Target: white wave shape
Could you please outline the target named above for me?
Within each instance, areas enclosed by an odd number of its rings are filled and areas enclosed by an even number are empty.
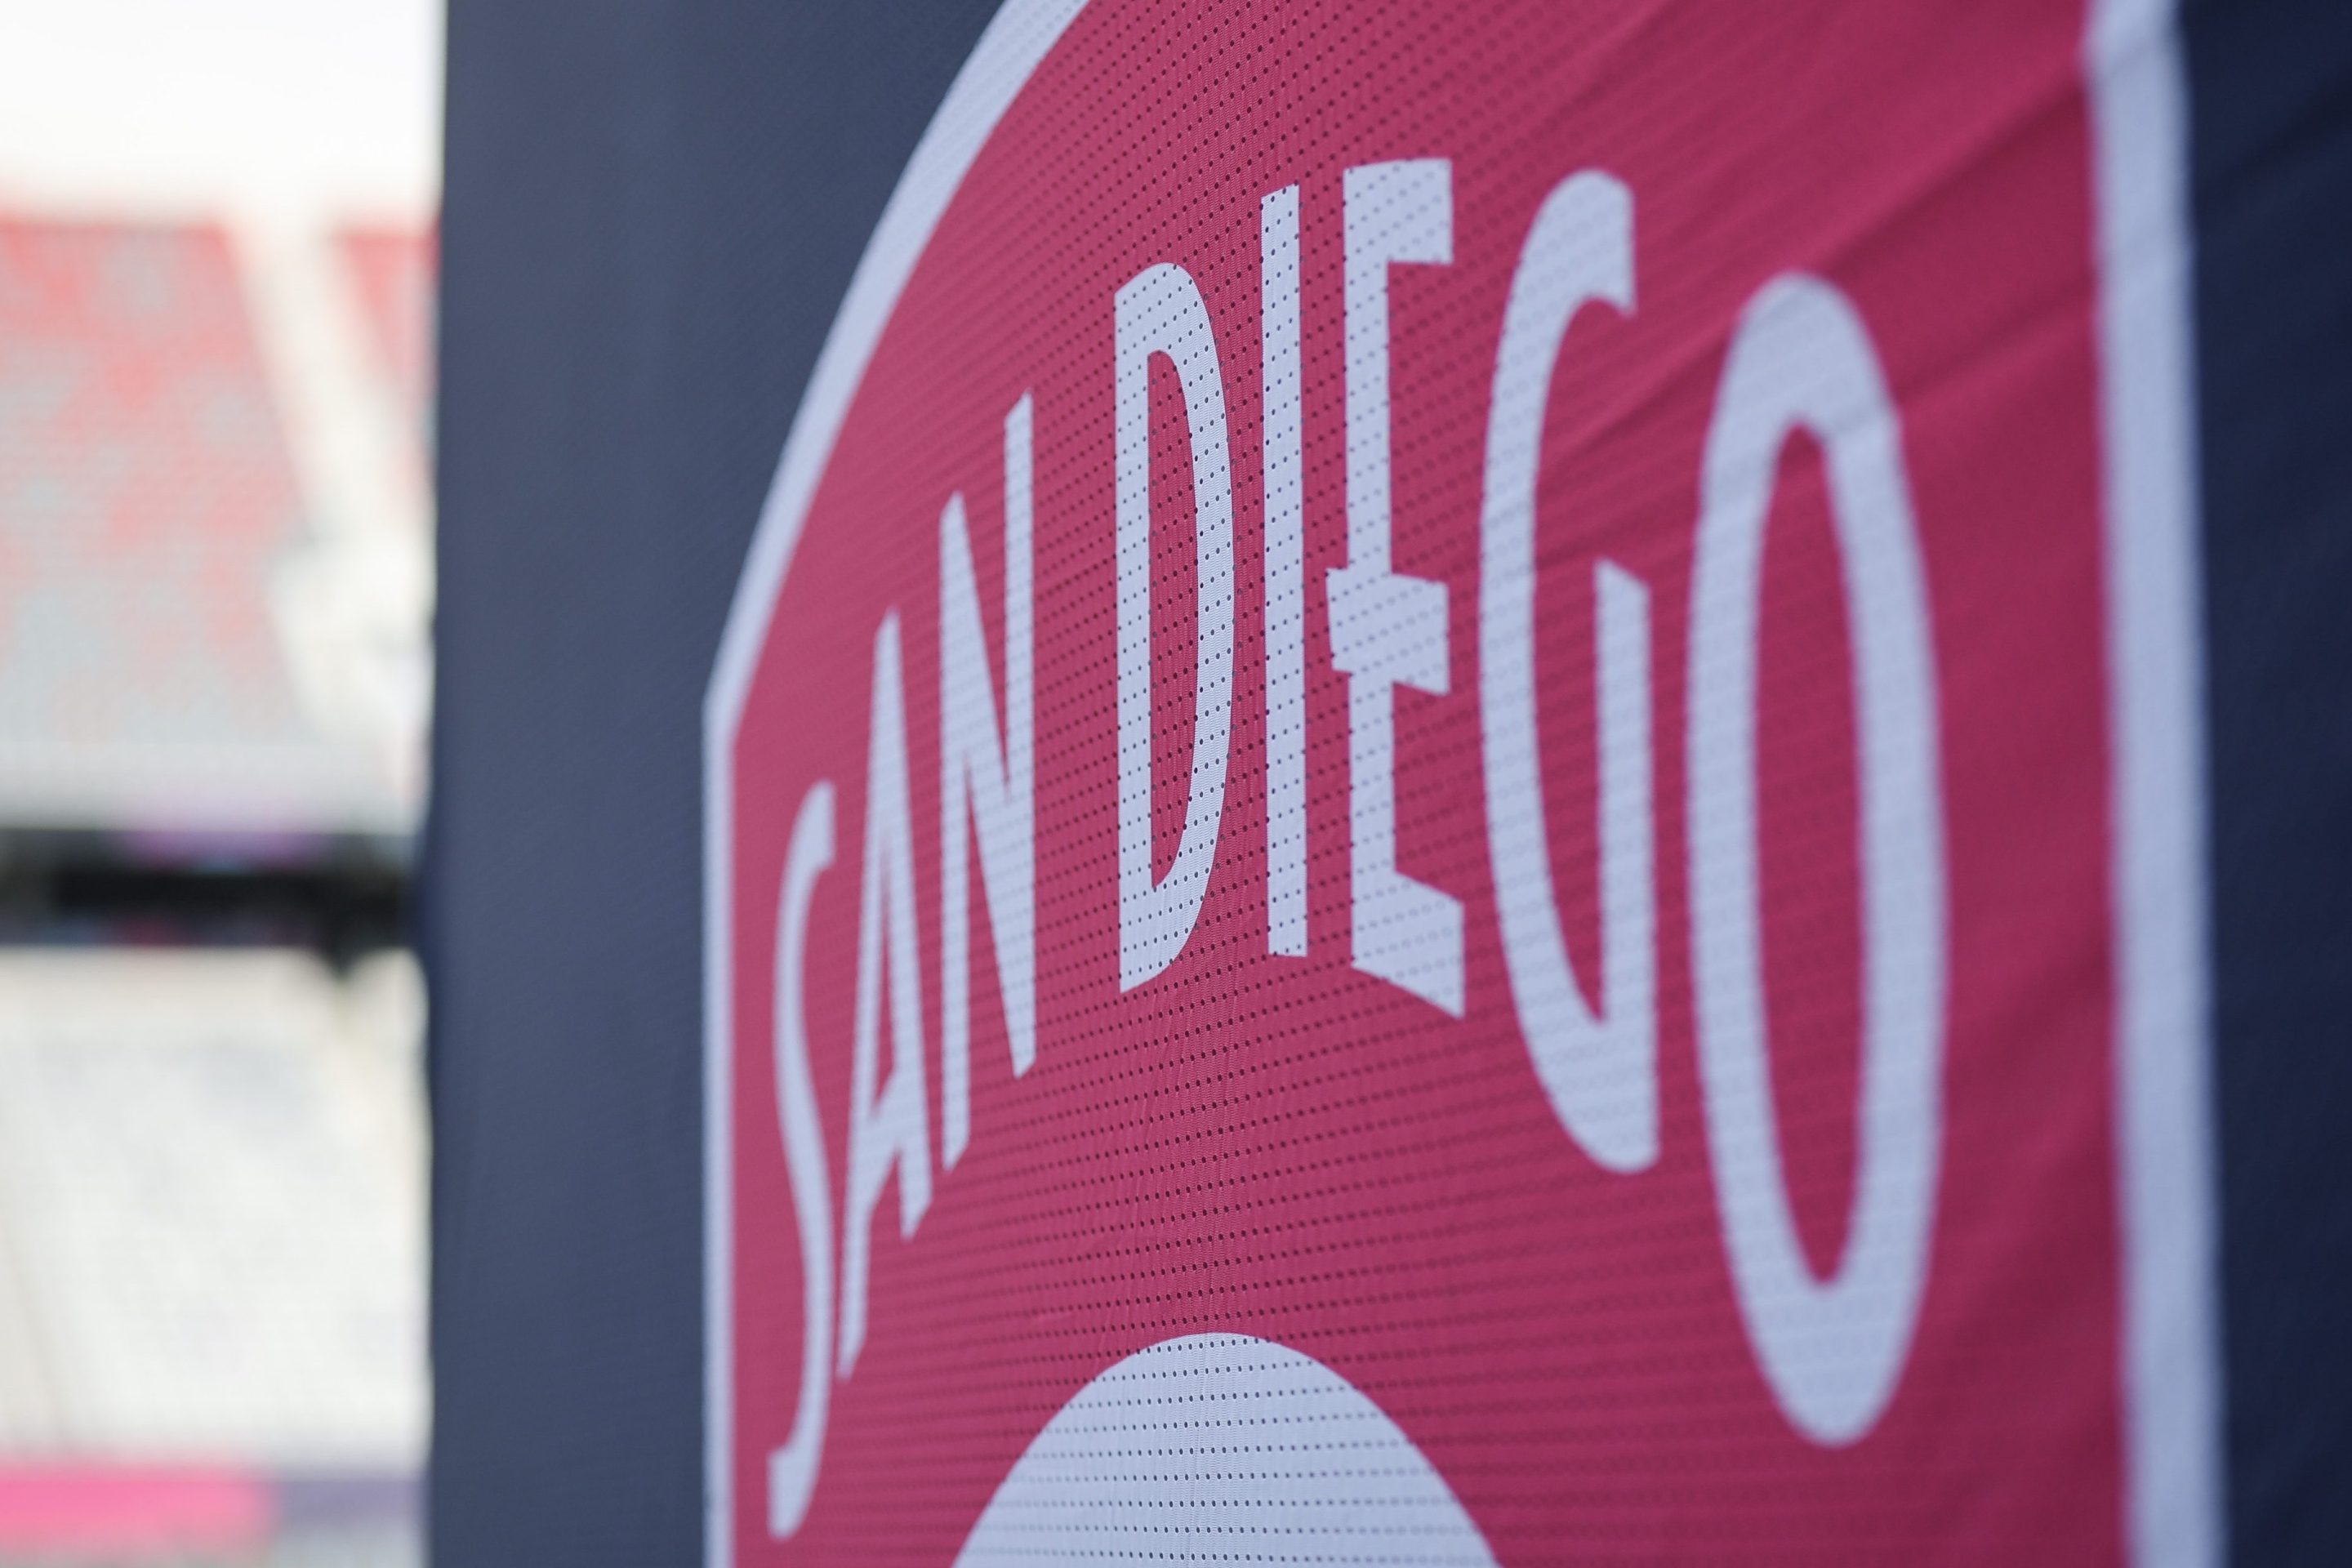
[[[1132,1355],[1096,1377],[1039,1432],[992,1499],[956,1560],[960,1568],[998,1563],[1116,1564],[1200,1559],[1225,1563],[1306,1563],[1492,1568],[1495,1559],[1477,1527],[1421,1451],[1370,1398],[1320,1362],[1277,1343],[1241,1334],[1205,1334],[1169,1340]]]

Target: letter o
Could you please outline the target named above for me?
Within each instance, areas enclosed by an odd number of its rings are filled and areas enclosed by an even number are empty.
[[[1945,865],[1930,610],[1895,408],[1864,324],[1843,294],[1814,277],[1781,275],[1756,293],[1738,324],[1707,437],[1692,594],[1688,722],[1689,843],[1697,1034],[1710,1160],[1735,1290],[1753,1350],[1781,1408],[1799,1431],[1823,1446],[1856,1441],[1881,1415],[1903,1372],[1924,1291],[1939,1175],[1946,979]],[[1788,1200],[1772,1098],[1762,947],[1755,722],[1763,544],[1780,449],[1801,426],[1822,442],[1852,637],[1856,731],[1864,987],[1855,1191],[1845,1249],[1830,1279],[1817,1279],[1804,1256]]]

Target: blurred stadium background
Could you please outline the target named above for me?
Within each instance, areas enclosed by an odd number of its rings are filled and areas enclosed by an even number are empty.
[[[0,1564],[394,1564],[418,1560],[418,1472],[426,1430],[421,981],[401,942],[405,883],[425,789],[432,584],[429,437],[441,16],[435,0],[0,0]]]

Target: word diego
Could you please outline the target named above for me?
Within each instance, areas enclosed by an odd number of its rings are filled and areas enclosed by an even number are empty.
[[[1851,1443],[1876,1422],[1905,1365],[1925,1284],[1939,1162],[1946,951],[1943,827],[1928,601],[1895,412],[1867,328],[1845,296],[1819,278],[1789,274],[1764,282],[1738,317],[1704,447],[1690,612],[1686,737],[1695,1008],[1710,1158],[1729,1265],[1749,1343],[1790,1424],[1819,1444]],[[1636,311],[1633,195],[1608,174],[1583,171],[1551,190],[1522,244],[1495,353],[1479,521],[1478,700],[1491,867],[1512,1002],[1537,1076],[1565,1131],[1603,1169],[1637,1173],[1659,1156],[1650,590],[1618,564],[1594,563],[1601,951],[1597,987],[1579,982],[1564,943],[1548,845],[1535,695],[1538,460],[1549,389],[1573,321],[1588,304]],[[1115,334],[1118,974],[1122,990],[1148,984],[1183,952],[1202,910],[1223,815],[1234,686],[1234,518],[1226,396],[1205,299],[1182,267],[1158,264],[1116,291]],[[1863,941],[1863,1037],[1855,1190],[1845,1252],[1826,1280],[1805,1259],[1787,1196],[1772,1105],[1760,931],[1756,704],[1763,543],[1780,452],[1799,430],[1822,445],[1853,656]],[[912,1237],[930,1203],[932,1181],[901,637],[895,609],[874,637],[845,1202],[838,1229],[803,1016],[803,948],[814,884],[835,858],[835,786],[820,781],[800,805],[782,878],[773,1032],[780,1120],[802,1246],[806,1322],[799,1402],[789,1437],[771,1457],[771,1531],[797,1531],[814,1487],[833,1380],[852,1375],[866,1337],[874,1210],[896,1173],[901,1237]],[[1397,865],[1395,690],[1449,693],[1447,591],[1391,566],[1389,269],[1452,262],[1452,165],[1419,159],[1349,168],[1343,184],[1347,560],[1326,583],[1331,659],[1347,682],[1351,963],[1458,1018],[1465,1011],[1463,905]],[[993,688],[963,500],[950,496],[940,518],[941,1169],[953,1168],[971,1142],[971,859],[977,858],[1015,1076],[1036,1060],[1033,401],[1024,395],[1004,420],[1004,686]],[[1267,195],[1261,214],[1268,952],[1307,952],[1299,188]],[[1153,874],[1150,381],[1155,356],[1174,366],[1189,433],[1196,551],[1194,723],[1181,843],[1165,875]]]

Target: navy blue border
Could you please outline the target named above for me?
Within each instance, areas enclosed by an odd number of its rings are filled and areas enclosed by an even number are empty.
[[[2207,613],[2217,1110],[2220,1127],[2228,1470],[2233,1559],[2243,1563],[2352,1563],[2352,6],[2336,0],[2198,4],[2188,12]]]
[[[438,437],[441,575],[435,793],[424,856],[422,939],[433,984],[435,1447],[429,1470],[430,1549],[440,1568],[665,1568],[700,1562],[702,1449],[700,710],[721,625],[800,391],[890,189],[993,7],[989,0],[898,0],[877,5],[672,0],[507,0],[451,6]]]

